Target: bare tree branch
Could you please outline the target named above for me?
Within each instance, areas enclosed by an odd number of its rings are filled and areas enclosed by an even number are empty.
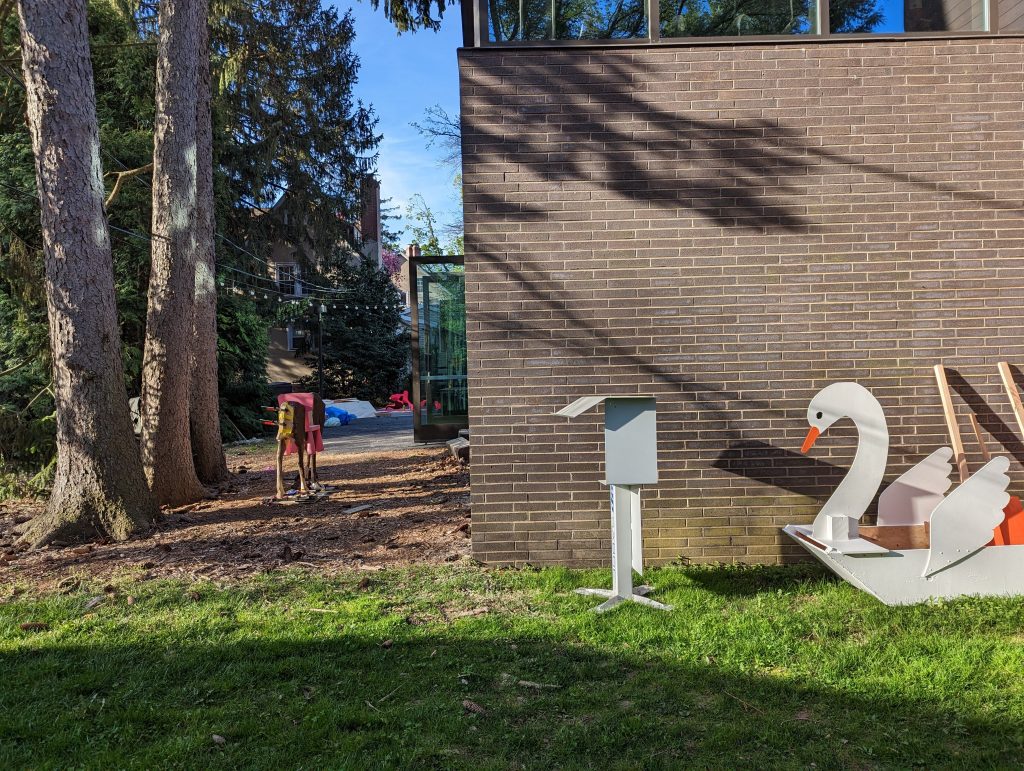
[[[435,105],[425,110],[423,123],[412,122],[410,125],[426,138],[428,148],[437,147],[442,150],[443,154],[440,162],[444,165],[450,167],[455,175],[461,172],[461,129],[460,118],[458,114],[452,115],[439,105]]]
[[[119,193],[123,184],[124,180],[140,174],[153,171],[153,162],[134,169],[118,172],[110,172],[116,175],[115,185],[104,203],[104,209],[108,209]]]

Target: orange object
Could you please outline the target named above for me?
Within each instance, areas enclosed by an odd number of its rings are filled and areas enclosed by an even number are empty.
[[[1010,501],[1004,510],[1006,516],[1003,522],[994,529],[994,538],[991,545],[1024,545],[1024,505],[1017,496],[1011,496]]]
[[[1004,520],[994,531],[993,545],[1019,545],[1024,544],[1024,506],[1019,498],[1015,496],[1011,496],[1010,502],[1004,510],[1006,516]],[[1004,361],[997,363],[997,368],[1006,391],[1019,429],[1024,433],[1024,409],[1008,363]]]
[[[812,426],[809,430],[801,449],[801,453],[807,453],[820,435],[820,430]]]

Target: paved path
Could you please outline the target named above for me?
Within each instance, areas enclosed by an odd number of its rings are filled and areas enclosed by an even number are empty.
[[[413,448],[424,445],[413,442],[413,422],[411,413],[384,417],[356,419],[347,425],[324,429],[325,452],[337,454],[346,454],[389,451]]]

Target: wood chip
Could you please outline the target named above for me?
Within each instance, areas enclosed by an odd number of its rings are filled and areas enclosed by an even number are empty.
[[[45,631],[49,629],[49,625],[44,622],[24,622],[19,625],[19,628],[23,631]]]

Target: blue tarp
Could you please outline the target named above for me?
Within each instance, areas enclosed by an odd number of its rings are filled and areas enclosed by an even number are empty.
[[[339,407],[334,405],[330,405],[325,408],[325,413],[328,418],[334,417],[338,418],[340,425],[346,425],[356,418],[355,416]]]

